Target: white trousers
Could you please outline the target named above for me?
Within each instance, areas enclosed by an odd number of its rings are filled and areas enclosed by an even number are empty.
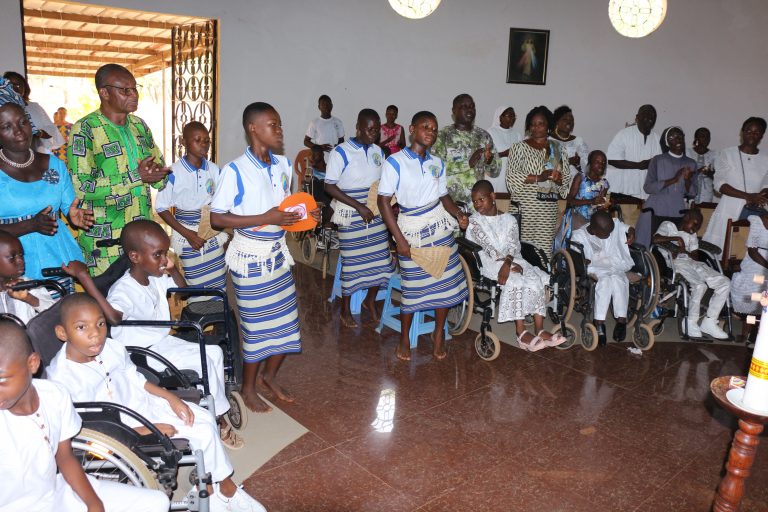
[[[187,426],[173,411],[167,401],[158,397],[153,397],[154,406],[151,412],[146,413],[146,417],[153,423],[166,423],[174,426],[178,434],[173,438],[183,438],[188,440],[193,450],[202,449],[206,469],[211,475],[214,482],[220,482],[232,474],[233,470],[229,457],[220,438],[217,422],[208,410],[197,405],[186,402],[194,414],[194,421],[192,426]]]
[[[161,491],[135,487],[135,486],[95,479],[89,476],[88,478],[98,497],[102,500],[106,512],[167,512],[170,506],[168,497]],[[54,510],[69,512],[86,512],[87,508],[71,487],[67,484],[62,475],[58,473],[57,478],[56,504]]]
[[[613,302],[613,310],[615,318],[626,318],[628,306],[629,294],[629,281],[624,272],[602,272],[597,275],[598,279],[595,290],[594,319],[598,321],[605,321],[610,304]]]
[[[166,358],[178,368],[195,370],[200,376],[202,373],[199,344],[194,343],[171,336],[166,336],[162,341],[147,347]],[[225,394],[223,355],[221,348],[217,346],[206,345],[207,367],[210,391],[213,398],[216,415],[220,416],[229,410],[230,406]],[[150,365],[155,369],[155,364]]]
[[[714,292],[709,302],[706,316],[717,320],[730,292],[730,279],[703,263],[688,259],[680,260],[676,259],[673,263],[674,268],[690,286],[689,319],[698,321],[702,299],[707,289],[712,288]]]

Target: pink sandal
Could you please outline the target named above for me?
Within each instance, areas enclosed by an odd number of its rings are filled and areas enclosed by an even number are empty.
[[[542,333],[546,332],[550,335],[550,339],[546,339],[542,338],[546,347],[555,347],[561,345],[567,341],[566,337],[559,333],[549,333],[546,330],[542,329],[537,336],[541,337]]]
[[[544,348],[546,348],[546,342],[539,336],[534,336],[532,340],[528,343],[524,342],[523,339],[524,334],[531,334],[525,331],[520,335],[518,335],[517,340],[520,347],[524,350],[530,352],[535,352]]]

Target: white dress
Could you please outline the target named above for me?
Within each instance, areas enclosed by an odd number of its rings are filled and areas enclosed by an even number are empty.
[[[494,216],[484,216],[476,213],[471,216],[466,234],[467,239],[484,247],[480,255],[482,265],[481,272],[484,277],[496,281],[505,256],[512,255],[514,263],[522,267],[523,273],[510,272],[507,282],[502,286],[497,319],[498,323],[524,319],[526,315],[545,315],[545,287],[549,281],[548,274],[525,261],[521,254],[521,246],[517,220],[510,213],[504,213]]]
[[[768,157],[761,153],[751,155],[743,153],[736,147],[730,147],[721,151],[715,163],[714,190],[719,191],[724,184],[728,184],[739,190],[751,193],[757,193],[768,185]],[[723,194],[709,221],[703,240],[722,248],[724,242],[728,219],[738,219],[746,200],[724,195]]]
[[[755,275],[762,275],[768,278],[768,269],[758,264],[747,253],[741,263],[740,271],[732,276],[731,299],[733,310],[738,313],[749,314],[760,314],[760,304],[751,300],[752,293],[762,292],[765,288],[764,284],[755,283],[753,279]],[[749,216],[750,229],[747,241],[747,248],[757,248],[762,257],[768,259],[768,244],[768,232],[759,216]]]

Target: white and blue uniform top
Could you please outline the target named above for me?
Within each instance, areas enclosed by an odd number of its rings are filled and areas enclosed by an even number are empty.
[[[381,148],[375,144],[367,145],[360,144],[354,137],[335,147],[330,153],[326,171],[325,182],[337,185],[342,191],[353,190],[369,189],[373,183],[380,180],[384,158]]]
[[[221,171],[216,164],[204,158],[200,169],[196,168],[183,157],[172,164],[166,185],[158,192],[154,207],[158,213],[174,207],[183,211],[198,211],[204,206],[210,204],[216,190]]]
[[[403,150],[387,158],[383,166],[378,192],[379,195],[388,196],[396,195],[399,205],[408,208],[416,208],[436,202],[442,197],[448,194],[444,162],[439,158],[426,152],[424,159],[408,148],[404,148]]]
[[[230,213],[242,216],[259,215],[279,205],[290,193],[291,181],[293,173],[291,163],[285,156],[269,154],[269,162],[262,162],[253,153],[248,147],[244,154],[234,160],[223,168],[221,172],[219,182],[211,203],[211,213]]]

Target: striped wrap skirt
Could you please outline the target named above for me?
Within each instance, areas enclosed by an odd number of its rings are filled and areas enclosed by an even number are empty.
[[[451,252],[446,269],[440,279],[434,278],[411,259],[398,255],[401,275],[402,296],[401,305],[401,311],[405,313],[453,307],[468,298],[468,291],[465,275],[458,256],[457,248],[453,234],[453,228],[442,223],[425,225],[419,233],[421,247],[440,246],[446,246],[451,248]],[[438,207],[440,201],[420,207],[414,208],[400,207],[400,216],[405,215],[412,218],[425,215]]]
[[[272,250],[268,257],[247,263],[246,268],[230,269],[238,307],[243,344],[244,362],[255,363],[274,355],[301,352],[301,345],[296,294],[294,280],[284,250],[284,231],[276,226],[267,226],[260,231],[237,230],[236,233],[258,242],[273,242]],[[231,244],[228,251],[238,250]]]
[[[394,270],[394,265],[389,246],[389,233],[380,216],[376,216],[368,225],[356,211],[350,211],[342,225],[338,226],[341,262],[341,278],[342,294],[347,297],[360,290],[364,290],[374,287],[386,286]],[[367,201],[368,189],[355,189],[343,191],[352,198],[361,202]]]

